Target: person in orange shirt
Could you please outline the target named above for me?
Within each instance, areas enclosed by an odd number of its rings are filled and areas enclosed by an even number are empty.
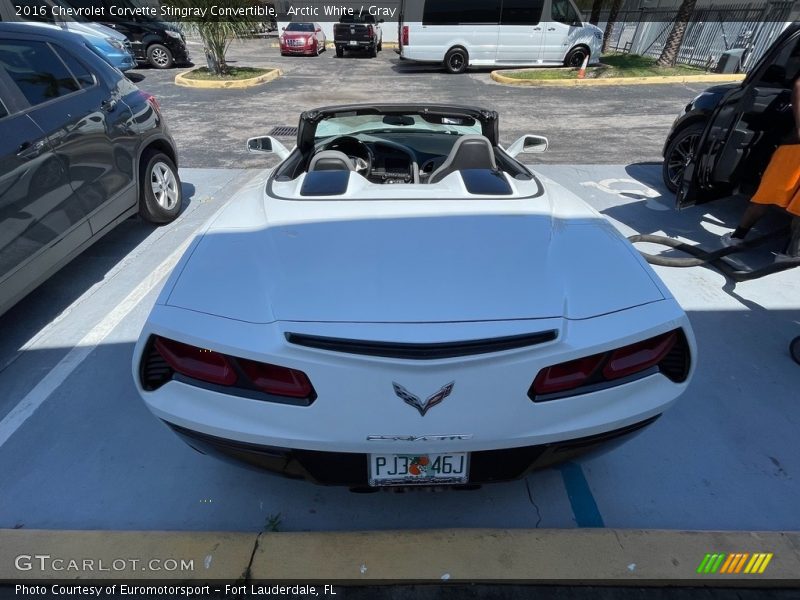
[[[735,230],[722,236],[722,243],[726,246],[737,246],[743,243],[746,236],[752,228],[768,210],[769,206],[778,206],[784,209],[792,216],[792,235],[785,253],[776,255],[776,261],[788,260],[800,257],[800,143],[780,145],[774,153],[757,189]],[[791,100],[795,126],[800,138],[800,78],[797,78],[793,86]]]

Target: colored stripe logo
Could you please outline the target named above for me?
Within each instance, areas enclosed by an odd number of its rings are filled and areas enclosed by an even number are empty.
[[[763,574],[771,560],[774,553],[707,553],[704,557],[697,569],[697,574]]]

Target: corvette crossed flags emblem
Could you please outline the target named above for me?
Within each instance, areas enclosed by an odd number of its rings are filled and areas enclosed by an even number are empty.
[[[428,398],[423,402],[420,398],[410,392],[403,386],[393,382],[393,387],[396,394],[399,397],[412,407],[416,408],[423,417],[434,406],[442,402],[445,398],[449,396],[453,389],[454,385],[454,381],[449,383]]]

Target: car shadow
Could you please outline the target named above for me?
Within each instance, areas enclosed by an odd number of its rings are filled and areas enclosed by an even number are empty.
[[[155,232],[173,225],[156,226],[145,221],[138,216],[134,216],[122,222],[107,234],[97,241],[21,300],[0,318],[0,371],[4,370],[18,355],[18,350],[38,335],[42,329],[68,311],[74,302],[90,290],[96,284],[108,278],[112,270]],[[182,182],[183,202],[180,215],[185,213],[193,201],[196,190],[192,183]]]
[[[131,82],[135,83],[139,83],[145,80],[146,76],[143,73],[126,72],[125,75]]]
[[[623,183],[618,195],[631,201],[600,209],[601,213],[643,235],[657,235],[682,240],[686,243],[711,252],[722,248],[720,237],[722,233],[734,229],[749,203],[748,197],[737,195],[679,210],[675,209],[675,195],[666,189],[660,175],[661,163],[636,163],[627,166],[625,170],[630,179],[617,181],[639,182],[642,186],[640,193],[631,185]],[[771,211],[753,228],[748,239],[777,234],[756,247],[742,250],[726,257],[726,261],[739,270],[760,269],[774,263],[774,253],[783,251],[787,236],[778,233],[786,230],[790,216],[778,209]],[[637,250],[670,258],[689,258],[686,253],[656,244],[636,243]],[[735,293],[736,282],[728,277],[723,290],[741,302],[751,305]]]

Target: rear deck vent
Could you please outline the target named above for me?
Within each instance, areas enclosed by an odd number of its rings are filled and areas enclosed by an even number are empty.
[[[289,126],[276,126],[270,131],[268,135],[276,137],[296,137],[298,133],[298,128]]]
[[[172,378],[174,371],[157,351],[152,339],[148,343],[148,344],[142,359],[140,371],[142,387],[148,391],[156,390],[166,383]]]
[[[342,339],[301,334],[286,332],[286,339],[293,344],[324,350],[352,354],[414,360],[432,360],[485,354],[533,346],[556,340],[557,330],[550,330],[536,333],[486,339],[439,343],[403,343]]]
[[[677,341],[671,350],[661,361],[658,366],[661,373],[662,373],[672,381],[676,383],[682,383],[687,379],[691,363],[691,359],[688,342],[684,333],[680,329]]]

